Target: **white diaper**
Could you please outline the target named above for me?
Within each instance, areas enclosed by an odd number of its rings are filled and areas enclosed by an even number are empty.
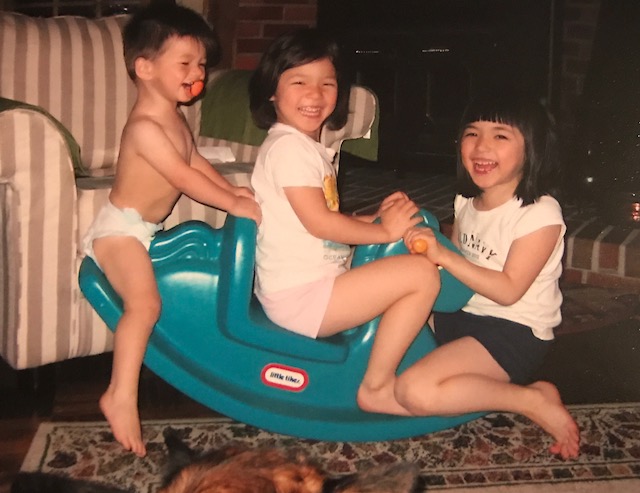
[[[99,212],[83,238],[82,245],[82,251],[99,265],[93,250],[93,241],[96,239],[109,236],[130,236],[139,240],[145,247],[148,250],[155,234],[163,229],[163,223],[157,224],[144,221],[138,211],[132,208],[127,208],[121,209],[115,206],[111,202],[107,202]]]

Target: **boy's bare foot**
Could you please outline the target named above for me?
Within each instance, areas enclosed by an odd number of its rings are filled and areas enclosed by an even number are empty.
[[[357,402],[360,409],[366,412],[388,414],[406,416],[412,415],[408,410],[399,404],[394,395],[394,382],[392,381],[383,387],[372,387],[363,382],[358,389],[357,398]]]
[[[527,416],[534,421],[552,436],[557,441],[548,449],[554,454],[560,455],[563,459],[574,458],[578,457],[580,444],[579,429],[575,421],[562,402],[560,395],[556,387],[552,383],[540,381],[529,385],[529,388],[539,392],[540,401]]]
[[[99,401],[100,408],[109,424],[115,438],[126,450],[130,450],[138,456],[142,457],[146,455],[146,448],[142,440],[141,427],[137,406],[137,400],[128,398],[122,399],[117,398],[111,388],[108,388]]]

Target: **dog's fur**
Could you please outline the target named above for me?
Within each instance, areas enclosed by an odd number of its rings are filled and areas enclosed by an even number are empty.
[[[180,440],[179,434],[169,427],[164,433],[165,440],[169,453],[168,467],[159,493],[418,493],[418,468],[405,463],[377,466],[353,475],[338,477],[330,477],[304,454],[300,452],[279,450],[274,448],[253,450],[235,447],[229,447],[200,454],[192,450]],[[131,490],[124,490],[89,481],[76,480],[46,473],[18,473],[10,493],[131,493]]]

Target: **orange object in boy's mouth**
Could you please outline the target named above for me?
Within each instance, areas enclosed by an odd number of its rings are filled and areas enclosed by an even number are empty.
[[[190,88],[190,92],[193,97],[197,96],[201,93],[204,88],[204,82],[201,80],[197,80],[192,83]]]

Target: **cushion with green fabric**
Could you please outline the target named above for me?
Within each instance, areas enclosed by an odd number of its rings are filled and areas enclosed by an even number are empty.
[[[202,114],[200,132],[201,136],[224,140],[248,145],[257,146],[261,145],[267,135],[267,131],[259,128],[254,123],[249,107],[249,81],[253,71],[247,70],[234,69],[226,72],[218,77],[208,88],[202,102],[201,110]],[[369,135],[358,139],[347,140],[343,145],[343,150],[362,158],[370,160],[377,160],[378,142],[378,108],[376,103],[376,116]]]
[[[249,81],[252,72],[247,70],[229,70],[217,78],[213,84],[208,87],[201,106],[202,115],[200,131],[201,136],[214,138],[256,146],[260,145],[266,137],[267,132],[257,127],[253,121],[249,108]]]

